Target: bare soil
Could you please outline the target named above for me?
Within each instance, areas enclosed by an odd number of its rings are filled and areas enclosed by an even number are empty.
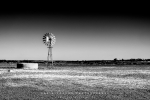
[[[150,67],[73,67],[75,68],[64,67],[62,68],[58,67],[53,69],[45,70],[31,70],[15,69],[11,69],[9,73],[7,69],[0,69],[0,100],[150,100]]]

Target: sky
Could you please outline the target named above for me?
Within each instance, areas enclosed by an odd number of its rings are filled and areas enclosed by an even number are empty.
[[[142,14],[116,13],[111,12],[107,13],[97,12],[76,12],[72,13],[68,12],[57,12],[48,11],[44,12],[4,12],[0,14],[0,59],[13,60],[46,60],[47,58],[48,50],[47,46],[43,42],[43,37],[45,33],[53,33],[56,38],[56,42],[52,49],[53,56],[53,60],[113,60],[114,58],[121,59],[139,58],[146,59],[150,58],[150,27],[150,17],[146,15]]]

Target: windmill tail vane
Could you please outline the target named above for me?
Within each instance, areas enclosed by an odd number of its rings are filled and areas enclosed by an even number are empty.
[[[48,63],[51,58],[51,63],[52,61],[51,65],[53,66],[52,52],[52,46],[55,44],[56,40],[55,36],[51,33],[46,33],[45,35],[44,33],[43,39],[43,43],[48,47],[48,51],[47,62],[47,66],[48,68]]]

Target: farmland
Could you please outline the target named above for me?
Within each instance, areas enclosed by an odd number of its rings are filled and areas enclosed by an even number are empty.
[[[89,66],[91,67],[85,67],[79,66],[81,67],[55,67],[51,69],[28,70],[18,69],[11,69],[9,73],[7,69],[0,69],[0,100],[150,100],[150,66],[144,66],[140,67],[132,66],[128,67],[124,66],[110,67],[105,66],[105,67],[101,66],[101,67],[97,66],[95,67]]]

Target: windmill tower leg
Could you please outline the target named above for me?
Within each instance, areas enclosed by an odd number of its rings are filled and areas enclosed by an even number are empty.
[[[48,46],[48,51],[47,62],[47,69],[49,65],[50,51],[50,48]]]
[[[53,63],[52,52],[52,47],[50,47],[50,53],[51,65],[53,68]]]

